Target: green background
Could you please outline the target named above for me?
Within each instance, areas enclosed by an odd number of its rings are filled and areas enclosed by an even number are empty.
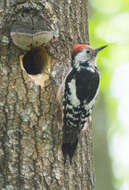
[[[102,45],[108,44],[108,47],[99,54],[97,58],[97,65],[101,74],[101,81],[99,94],[97,98],[96,103],[93,114],[92,113],[94,132],[94,148],[95,156],[96,178],[96,190],[129,190],[129,0],[89,0],[89,31],[90,45],[95,48],[99,47]]]

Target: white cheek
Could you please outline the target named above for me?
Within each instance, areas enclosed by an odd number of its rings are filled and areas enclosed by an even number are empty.
[[[84,50],[80,52],[76,55],[75,64],[81,61],[84,62],[82,61],[87,61],[89,58],[88,59],[89,55],[88,57],[85,49]]]

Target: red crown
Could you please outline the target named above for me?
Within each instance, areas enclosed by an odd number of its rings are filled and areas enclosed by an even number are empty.
[[[73,48],[73,51],[76,52],[80,51],[85,48],[89,48],[93,49],[87,44],[75,44]]]

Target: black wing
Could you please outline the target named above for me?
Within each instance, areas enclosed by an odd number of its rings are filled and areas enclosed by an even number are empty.
[[[97,69],[83,68],[85,69],[81,69],[79,73],[78,71],[76,74],[76,90],[77,96],[81,101],[86,100],[88,104],[95,96],[97,91],[97,90],[99,86],[99,81],[100,77],[99,76],[99,71],[98,73]]]

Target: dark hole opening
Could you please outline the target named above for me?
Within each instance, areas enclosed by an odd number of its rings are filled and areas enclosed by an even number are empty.
[[[37,48],[33,49],[26,53],[23,58],[23,66],[27,73],[31,75],[41,74],[44,66],[44,62],[47,61],[43,59],[45,59],[44,50],[43,52],[42,48]]]

